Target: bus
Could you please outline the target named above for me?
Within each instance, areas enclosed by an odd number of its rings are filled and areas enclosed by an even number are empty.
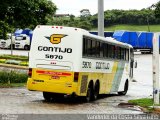
[[[106,38],[91,34],[87,31],[79,28],[58,26],[54,26],[38,25],[35,29],[33,33],[33,37],[30,51],[29,56],[29,68],[27,86],[28,90],[35,91],[39,91],[43,92],[43,96],[45,100],[49,101],[55,99],[58,95],[69,96],[82,96],[87,101],[96,100],[100,94],[106,94],[117,93],[120,95],[125,95],[128,90],[129,83],[133,77],[133,65],[134,59],[133,54],[133,50],[132,46],[125,43],[119,42],[111,38]]]

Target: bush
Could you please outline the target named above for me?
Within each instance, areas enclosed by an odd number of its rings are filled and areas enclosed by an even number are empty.
[[[6,71],[0,71],[0,83],[9,83],[7,82],[14,83],[23,83],[27,82],[28,75],[26,73],[22,73],[14,71],[8,71],[10,72]]]
[[[0,55],[0,59],[10,59],[15,60],[28,61],[28,57],[27,56],[23,56],[13,55]]]
[[[28,61],[22,61],[24,62],[20,62],[19,65],[22,66],[28,66],[29,62],[28,64]]]
[[[5,63],[6,59],[0,59],[0,63]]]
[[[10,64],[19,65],[21,61],[13,60],[6,60],[5,62],[6,64]]]

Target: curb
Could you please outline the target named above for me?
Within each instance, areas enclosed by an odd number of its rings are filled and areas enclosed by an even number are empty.
[[[0,63],[0,67],[4,67],[16,69],[21,69],[28,70],[29,68],[25,66],[14,65],[8,64],[4,64]]]
[[[154,106],[153,108],[155,112],[160,114],[160,106]]]

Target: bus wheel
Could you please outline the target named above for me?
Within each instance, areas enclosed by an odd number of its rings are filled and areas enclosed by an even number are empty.
[[[94,99],[95,101],[98,97],[99,93],[99,82],[98,80],[95,84],[94,93]]]
[[[52,93],[47,92],[43,92],[43,96],[46,101],[51,101],[52,99]]]
[[[29,50],[29,46],[27,45],[25,45],[24,48],[24,50]]]
[[[126,95],[126,94],[128,90],[128,80],[126,80],[124,88],[124,91],[118,92],[119,95]]]
[[[91,88],[88,88],[86,98],[86,102],[90,102],[91,100],[92,95]]]
[[[94,92],[93,83],[92,79],[89,83],[86,96],[85,98],[86,102],[90,102],[91,100],[95,100],[93,99],[94,97]]]

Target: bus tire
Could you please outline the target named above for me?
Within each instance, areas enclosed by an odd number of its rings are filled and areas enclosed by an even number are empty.
[[[47,92],[43,92],[43,96],[46,101],[51,101],[52,99],[52,93]]]
[[[99,82],[100,81],[96,81],[94,89],[94,100],[96,100],[98,98],[100,85]]]
[[[88,86],[86,97],[85,96],[86,102],[88,102],[92,101],[94,97],[92,96],[94,96],[93,89],[93,81],[90,81],[89,85]]]
[[[118,92],[118,95],[126,95],[126,92],[127,94],[129,83],[128,85],[128,80],[126,80],[124,87],[124,91]]]
[[[86,102],[90,102],[92,97],[91,89],[89,87],[87,90],[86,98]]]

